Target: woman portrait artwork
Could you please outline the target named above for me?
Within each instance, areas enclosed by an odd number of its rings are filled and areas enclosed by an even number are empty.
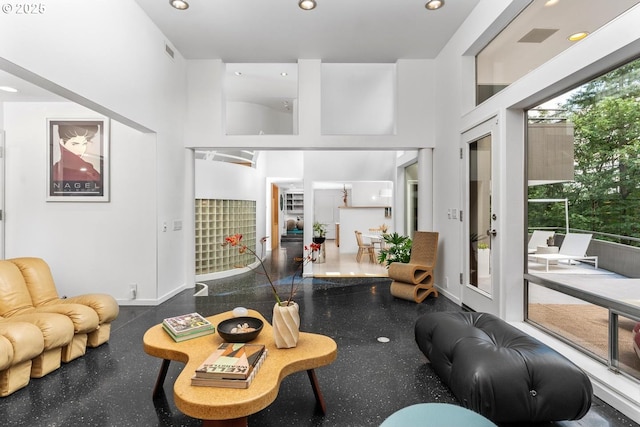
[[[103,120],[80,121],[51,121],[49,122],[50,168],[50,177],[49,194],[50,198],[59,196],[66,197],[82,196],[99,197],[104,196],[104,164],[105,136]]]

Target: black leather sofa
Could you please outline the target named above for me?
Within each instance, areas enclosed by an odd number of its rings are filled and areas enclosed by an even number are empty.
[[[559,353],[495,316],[486,313],[468,312],[437,312],[421,316],[415,323],[415,338],[419,348],[430,361],[434,370],[444,383],[448,385],[463,406],[475,411],[497,423],[529,423],[581,419],[590,409],[593,390],[588,376],[578,367]]]

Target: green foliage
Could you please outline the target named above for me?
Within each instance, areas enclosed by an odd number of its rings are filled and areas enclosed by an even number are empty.
[[[636,60],[584,85],[574,92],[561,107],[568,112],[567,120],[574,125],[575,149],[575,181],[568,183],[529,187],[529,198],[565,198],[569,200],[570,224],[572,229],[580,229],[640,238],[640,223],[637,218],[640,207],[640,60]],[[564,227],[564,206],[560,204],[545,204],[531,203],[529,207],[529,227]]]
[[[378,259],[379,262],[387,267],[393,262],[409,263],[410,259],[412,241],[409,237],[400,235],[396,232],[389,234],[383,234],[383,238],[386,244],[384,248],[379,252]]]
[[[326,225],[318,222],[316,220],[313,225],[313,233],[315,237],[325,237],[326,233]]]

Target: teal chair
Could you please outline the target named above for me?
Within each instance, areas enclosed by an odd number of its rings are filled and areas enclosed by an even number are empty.
[[[380,427],[497,427],[497,425],[481,415],[468,409],[456,405],[441,403],[422,403],[403,408],[397,411],[390,416],[382,423]]]

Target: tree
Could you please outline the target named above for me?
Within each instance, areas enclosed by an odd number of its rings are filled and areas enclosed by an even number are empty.
[[[570,95],[561,108],[566,111],[567,119],[574,124],[575,150],[575,180],[571,183],[547,185],[529,188],[529,198],[568,198],[570,206],[570,223],[572,228],[576,228],[626,236],[640,237],[640,223],[637,217],[640,212],[640,60],[636,60],[586,84]],[[529,221],[531,225],[543,224],[558,213],[544,211],[530,206]]]

